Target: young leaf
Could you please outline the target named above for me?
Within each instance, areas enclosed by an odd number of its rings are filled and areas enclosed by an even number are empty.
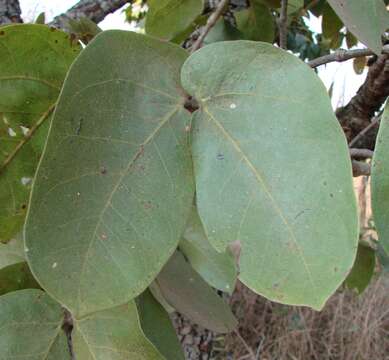
[[[170,40],[186,30],[196,19],[202,13],[204,6],[204,0],[149,0],[148,3],[149,9],[146,16],[145,29],[146,33],[153,36],[166,40]]]
[[[372,209],[375,223],[379,237],[379,242],[386,254],[389,255],[389,172],[389,159],[388,155],[389,151],[389,102],[387,102],[384,113],[383,113],[379,130],[377,137],[372,165],[371,184]]]
[[[237,276],[237,270],[234,258],[231,252],[227,250],[226,252],[222,253],[217,252],[208,241],[196,208],[194,206],[182,240],[179,245],[180,249],[188,259],[194,269],[212,286],[220,290],[230,293],[234,290]]]
[[[376,260],[375,252],[372,248],[363,245],[359,245],[356,258],[352,269],[345,281],[346,286],[350,289],[355,289],[360,295],[369,284],[374,273]]]
[[[376,53],[380,55],[382,48],[381,35],[389,26],[389,14],[382,0],[365,0],[361,1],[339,0],[327,0],[347,27],[359,40]]]
[[[136,360],[163,360],[165,359],[145,336],[141,330],[136,306],[134,302],[132,302],[110,309],[89,315],[78,320],[74,320],[74,327],[72,336],[73,340],[73,346],[76,359],[85,360],[97,360],[114,359],[123,360],[127,359]]]
[[[136,301],[141,327],[146,336],[166,359],[184,360],[184,356],[182,348],[179,342],[174,328],[168,315],[161,305],[156,301],[150,291],[147,290],[139,296]]]
[[[339,33],[343,26],[343,22],[339,18],[333,9],[327,3],[323,10],[322,21],[322,27],[323,35],[325,38],[330,40],[330,48],[334,49],[340,46],[339,42],[343,39],[343,34]]]
[[[350,158],[344,135],[334,115],[325,88],[314,72],[305,64],[289,53],[268,44],[245,41],[214,43],[193,54],[184,64],[181,78],[185,89],[199,101],[200,109],[194,113],[192,128],[192,150],[196,182],[197,207],[209,241],[220,253],[236,240],[241,242],[240,267],[240,278],[248,287],[272,300],[288,304],[305,305],[318,309],[322,308],[326,300],[344,280],[354,260],[358,239],[358,220],[352,182]]]
[[[67,347],[66,338],[61,328],[63,319],[63,312],[60,306],[41,290],[27,290],[17,291],[0,297],[0,359],[22,359],[45,360],[70,360],[70,355]]]
[[[260,41],[273,42],[275,29],[274,23],[274,19],[271,12],[269,8],[260,1],[258,0],[253,0],[249,8],[235,13],[236,23],[237,21],[237,27],[243,34],[246,39]]]
[[[193,322],[213,331],[223,333],[230,332],[236,327],[237,323],[229,307],[214,291],[191,267],[186,261],[182,253],[176,252],[162,270],[155,281],[159,287],[162,295],[170,305],[193,321]]]
[[[25,237],[30,267],[44,289],[74,313],[76,317],[124,303],[138,295],[151,283],[177,246],[192,205],[194,191],[191,159],[187,144],[189,112],[184,109],[185,94],[179,83],[179,71],[187,55],[184,50],[175,45],[132,32],[120,31],[108,31],[100,34],[84,49],[71,68],[64,86],[53,120],[45,152],[37,174],[25,229]]]
[[[2,26],[0,33],[0,183],[0,241],[5,242],[9,240],[21,231],[24,222],[32,181],[43,147],[46,137],[49,119],[53,110],[68,68],[81,49],[79,45],[71,42],[69,36],[63,32],[41,25],[21,25]]]

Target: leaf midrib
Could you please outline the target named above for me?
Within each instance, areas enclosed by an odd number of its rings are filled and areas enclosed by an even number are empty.
[[[272,205],[281,219],[290,235],[291,240],[293,241],[296,246],[309,280],[314,290],[317,290],[318,288],[313,279],[312,274],[307,263],[300,245],[291,227],[278,204],[271,193],[266,183],[260,173],[258,172],[253,164],[238,143],[215,117],[209,110],[205,105],[202,109],[210,118],[226,139],[232,144],[235,149],[242,157],[247,166],[253,174],[258,183],[269,198]]]
[[[84,260],[82,264],[79,278],[78,289],[78,307],[80,307],[81,301],[81,281],[85,272],[85,269],[89,255],[89,253],[97,237],[97,230],[101,224],[104,215],[111,203],[112,199],[123,180],[127,175],[133,165],[139,157],[143,151],[145,146],[149,144],[159,132],[167,122],[171,120],[175,113],[178,112],[182,105],[179,103],[168,113],[167,113],[160,123],[153,131],[142,143],[139,147],[139,149],[130,160],[122,174],[118,179],[111,192],[103,208],[98,217],[98,219],[84,257]],[[80,311],[80,308],[77,309]]]

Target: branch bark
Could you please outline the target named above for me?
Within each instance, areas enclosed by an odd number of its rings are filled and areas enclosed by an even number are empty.
[[[107,15],[114,12],[118,9],[122,7],[127,3],[133,2],[130,0],[80,0],[77,4],[72,7],[66,12],[55,17],[52,22],[49,23],[49,25],[59,28],[66,28],[68,23],[69,19],[79,19],[85,17],[96,23],[96,24],[103,20]]]
[[[285,49],[287,48],[287,16],[288,0],[282,0],[281,5],[280,16],[278,20],[279,32],[279,42],[280,48]]]
[[[0,25],[11,23],[22,23],[20,5],[18,0],[0,0]]]
[[[364,133],[362,137],[357,141],[353,141],[353,146],[360,148],[374,149],[378,126],[372,126],[371,118],[379,111],[389,95],[389,54],[385,53],[380,55],[374,63],[370,66],[365,83],[360,87],[357,93],[346,106],[339,108],[336,112],[337,117],[344,131],[349,142],[368,127],[369,131]]]

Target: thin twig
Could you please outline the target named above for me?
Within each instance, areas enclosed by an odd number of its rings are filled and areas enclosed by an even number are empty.
[[[350,141],[349,146],[350,148],[354,145],[369,131],[374,127],[378,125],[380,121],[380,117],[375,117],[369,125],[362,130]]]
[[[240,334],[238,330],[234,330],[234,332],[240,341],[248,352],[250,356],[251,358],[252,356],[252,360],[255,360],[255,355],[252,349],[251,348]]]
[[[313,68],[332,62],[343,62],[354,58],[375,55],[373,51],[369,49],[355,49],[351,50],[339,49],[332,53],[312,60],[308,62],[308,65]],[[382,50],[382,53],[389,53],[389,45],[385,45]]]
[[[225,6],[228,4],[229,0],[221,0],[215,10],[210,16],[208,20],[201,33],[191,48],[191,53],[192,53],[200,48],[205,38],[208,34],[209,32],[223,13],[224,11]]]
[[[34,134],[43,123],[49,116],[55,107],[56,103],[50,106],[50,107],[38,120],[35,124],[28,132],[25,136],[18,144],[15,148],[7,157],[0,166],[0,172],[1,174],[4,170],[11,162],[24,145],[31,139]]]
[[[285,49],[287,48],[287,16],[288,0],[282,0],[280,14],[280,16],[278,20],[279,32],[279,42],[280,48]]]
[[[351,158],[358,159],[365,159],[372,158],[375,152],[369,149],[350,148],[349,150]]]

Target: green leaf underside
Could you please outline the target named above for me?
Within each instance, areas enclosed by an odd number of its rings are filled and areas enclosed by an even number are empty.
[[[203,11],[204,4],[203,0],[149,0],[148,3],[149,9],[146,17],[145,30],[147,34],[166,40],[170,40],[182,33],[190,26]]]
[[[389,172],[389,159],[388,155],[389,151],[389,103],[388,103],[382,116],[379,130],[376,142],[372,165],[371,184],[371,195],[372,207],[375,225],[379,236],[379,242],[388,256],[389,254]]]
[[[69,72],[53,120],[47,144],[36,178],[25,228],[25,237],[30,267],[42,286],[55,298],[78,316],[122,304],[138,295],[150,284],[177,246],[190,210],[194,192],[192,166],[187,143],[187,129],[190,118],[189,113],[183,108],[184,93],[179,84],[179,71],[187,53],[175,45],[161,42],[143,35],[122,31],[107,31],[97,36],[80,55]]]
[[[72,336],[73,340],[73,346],[76,358],[82,360],[105,360],[109,359],[116,360],[164,360],[164,358],[144,335],[141,329],[136,306],[132,300],[130,303],[89,315],[75,322]]]
[[[151,341],[161,354],[168,360],[172,359],[177,360],[184,360],[184,356],[182,348],[179,342],[174,328],[168,315],[161,305],[158,303],[149,290],[147,290],[139,296],[136,301],[141,327],[146,337]]]
[[[237,323],[229,307],[201,277],[191,267],[180,252],[176,252],[165,266],[155,281],[159,288],[161,294],[167,302],[177,310],[195,323],[206,328],[216,332],[223,333],[230,332],[236,327]]]
[[[273,17],[269,8],[258,0],[251,3],[253,4],[247,9],[235,13],[237,28],[243,33],[246,39],[260,41],[273,42],[275,29]]]
[[[230,250],[223,253],[217,252],[209,242],[207,238],[202,225],[196,208],[194,206],[183,237],[179,245],[180,249],[188,259],[194,269],[212,286],[220,290],[230,293],[234,290],[237,276],[237,270],[234,258]]]
[[[29,289],[13,292],[0,297],[0,358],[5,359],[57,360],[70,360],[70,356],[68,350],[65,336],[61,329],[63,317],[63,312],[60,306],[42,291]]]
[[[356,258],[352,269],[345,282],[346,286],[350,289],[355,289],[359,295],[364,291],[369,284],[374,274],[376,260],[375,251],[371,248],[363,245],[359,245]]]
[[[381,36],[386,29],[389,28],[389,14],[382,0],[366,0],[360,1],[338,0],[327,0],[330,4],[349,30],[363,43],[377,54],[381,54],[382,47]]]
[[[80,50],[79,45],[72,43],[68,35],[61,31],[54,30],[44,25],[9,25],[1,28],[0,35],[0,241],[6,242],[22,230],[33,177],[42,151],[48,128],[48,119],[56,101],[64,78],[70,65]],[[27,131],[37,125],[38,121],[43,123],[34,134],[31,140],[25,143],[16,154],[12,156],[16,148],[25,141]]]
[[[196,182],[197,207],[209,241],[219,251],[224,251],[229,244],[237,240],[241,243],[240,266],[240,278],[248,287],[272,300],[293,305],[306,305],[320,310],[326,300],[344,280],[354,261],[358,239],[358,222],[348,150],[344,136],[334,115],[325,88],[312,70],[292,55],[268,44],[245,41],[235,41],[209,45],[192,55],[183,66],[181,79],[184,88],[199,101],[200,108],[194,115],[192,126],[192,149]]]

